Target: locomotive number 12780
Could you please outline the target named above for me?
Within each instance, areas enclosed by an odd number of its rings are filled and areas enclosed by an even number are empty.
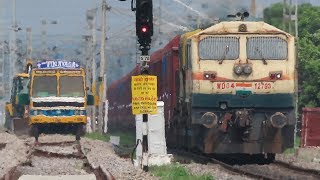
[[[272,89],[273,87],[273,83],[269,82],[257,82],[251,83],[233,82],[217,82],[213,83],[213,88],[219,90],[219,89],[223,90],[226,89],[243,88],[250,88],[259,90],[260,89]]]

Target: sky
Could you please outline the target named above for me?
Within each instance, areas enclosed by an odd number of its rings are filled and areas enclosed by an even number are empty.
[[[90,9],[98,8],[97,15],[97,29],[101,29],[101,8],[102,0],[16,0],[16,20],[17,24],[22,30],[17,33],[17,36],[24,41],[26,38],[26,28],[31,27],[33,36],[32,39],[33,50],[41,52],[41,32],[43,27],[41,24],[41,20],[53,21],[57,21],[57,24],[48,24],[47,28],[47,40],[49,48],[56,46],[65,51],[73,53],[77,49],[84,46],[84,41],[81,35],[89,35],[88,26],[86,19],[86,11]],[[154,14],[154,35],[152,38],[152,47],[151,52],[163,46],[175,35],[184,31],[194,29],[189,24],[194,24],[198,21],[204,19],[211,21],[213,16],[224,17],[229,14],[235,13],[241,10],[249,10],[251,0],[153,0]],[[136,61],[137,44],[135,34],[135,14],[131,10],[131,0],[124,1],[112,0],[107,0],[107,4],[112,8],[107,13],[107,30],[106,53],[107,59],[112,60],[109,67],[119,66],[125,68],[114,76],[118,77],[127,72],[135,65]],[[13,4],[14,0],[0,0],[0,41],[9,39],[10,28],[12,24]],[[273,3],[282,2],[282,0],[256,0],[258,17],[262,18],[262,9]],[[298,0],[298,2],[309,2],[320,6],[320,0]],[[97,31],[97,40],[98,44],[100,32]]]
[[[94,8],[101,5],[102,0],[16,0],[16,19],[18,26],[24,29],[31,26],[34,34],[41,34],[41,20],[45,20],[50,21],[54,20],[58,22],[58,24],[48,24],[48,34],[62,34],[66,35],[83,34],[87,32],[87,24],[85,15],[86,10]],[[160,5],[162,6],[161,11],[161,17],[166,17],[161,23],[167,24],[171,23],[179,25],[188,20],[183,17],[176,17],[186,12],[195,16],[200,12],[203,14],[216,15],[226,15],[228,11],[235,11],[239,9],[248,9],[251,0],[153,0],[155,12],[158,10]],[[111,6],[111,11],[108,12],[107,17],[107,23],[111,32],[113,31],[118,32],[125,29],[129,29],[134,23],[134,13],[130,9],[130,0],[125,1],[111,0],[107,0],[107,4]],[[13,0],[0,0],[0,35],[6,34],[12,22],[12,8]],[[256,0],[258,15],[261,15],[263,7],[275,2],[281,2],[281,0]],[[320,0],[297,0],[300,2],[309,2],[320,5]],[[209,8],[201,8],[202,4],[207,4]],[[100,12],[97,16],[101,15],[101,9]],[[167,17],[169,13],[171,17]],[[174,28],[172,24],[170,28]]]
[[[18,25],[23,29],[27,27],[32,27],[34,34],[41,34],[41,20],[49,20],[47,21],[57,20],[59,24],[53,25],[48,25],[48,34],[85,34],[87,25],[85,17],[86,10],[96,7],[97,5],[101,5],[102,0],[16,0],[16,17]],[[207,14],[214,14],[212,15],[223,14],[219,12],[224,12],[241,8],[248,8],[248,4],[252,1],[248,0],[154,0],[154,8],[156,11],[161,3],[162,7],[162,15],[166,15],[168,11],[172,16],[176,17],[182,12],[187,12],[196,15],[196,11]],[[107,23],[116,30],[123,29],[124,26],[128,24],[133,24],[134,20],[134,14],[130,9],[130,0],[125,1],[111,0],[107,0],[108,5],[116,9],[109,11],[108,16]],[[8,31],[7,29],[9,28],[12,21],[12,9],[13,0],[0,0],[0,25],[2,34]],[[258,13],[262,11],[262,7],[274,2],[278,2],[281,0],[257,0],[257,7]],[[300,2],[310,2],[320,5],[320,0],[297,0]],[[209,4],[209,8],[206,10],[201,9],[201,6],[205,3]],[[182,2],[194,9],[193,10],[182,5]],[[173,20],[169,18],[174,23],[178,23]],[[132,17],[130,19],[130,13]]]

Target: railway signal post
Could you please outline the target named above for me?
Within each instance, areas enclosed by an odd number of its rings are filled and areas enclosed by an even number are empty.
[[[153,34],[153,9],[152,0],[136,0],[136,6],[137,7],[133,8],[133,0],[132,1],[132,11],[136,11],[136,34],[138,38],[138,41],[140,45],[141,54],[140,59],[144,61],[141,62],[141,75],[148,75],[149,71],[147,63],[150,58],[149,54],[148,56],[148,52],[150,49],[151,37]],[[148,114],[145,113],[141,116],[143,117],[143,121],[142,125],[143,129],[142,147],[143,155],[144,159],[142,163],[143,169],[144,171],[148,171],[148,158],[147,160],[148,154],[148,124],[147,126],[148,120]]]

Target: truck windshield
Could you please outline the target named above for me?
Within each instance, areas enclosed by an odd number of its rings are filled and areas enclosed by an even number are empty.
[[[42,97],[57,96],[57,77],[55,76],[35,76],[33,79],[32,96],[35,97]]]
[[[84,86],[83,77],[81,76],[61,76],[60,79],[60,96],[63,97],[84,97]]]

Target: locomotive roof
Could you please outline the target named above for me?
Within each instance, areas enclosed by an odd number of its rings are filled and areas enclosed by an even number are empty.
[[[236,21],[227,21],[225,22],[221,22],[210,27],[194,35],[195,36],[203,34],[217,34],[236,33],[241,33],[243,32],[239,32],[239,26],[243,24],[245,24],[247,29],[247,31],[243,33],[268,33],[272,34],[276,33],[279,34],[279,33],[283,34],[287,36],[291,36],[290,34],[273,26],[261,21],[260,22],[256,22]]]

